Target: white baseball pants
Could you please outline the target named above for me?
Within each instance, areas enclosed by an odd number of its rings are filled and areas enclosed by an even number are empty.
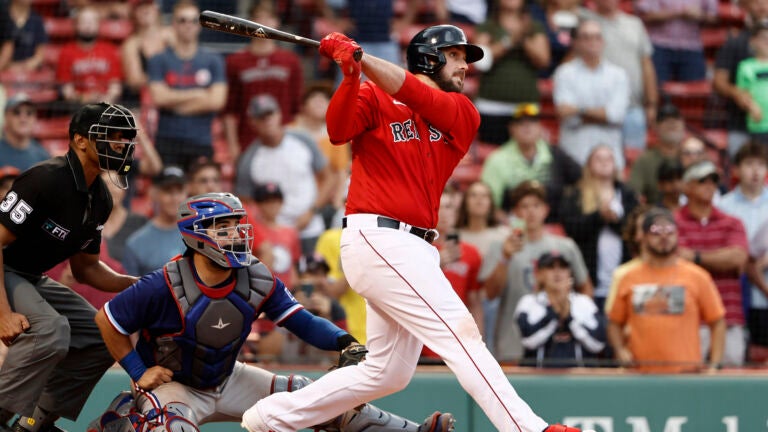
[[[476,323],[441,271],[438,252],[432,245],[405,231],[376,227],[376,215],[349,215],[341,240],[342,265],[350,285],[367,300],[367,328],[369,353],[364,363],[335,370],[296,392],[274,394],[260,401],[243,415],[243,423],[251,432],[292,432],[324,421],[363,403],[391,394],[405,388],[414,374],[423,343],[440,356],[457,376],[461,385],[475,400],[500,432],[542,432],[547,426],[517,394],[481,339]]]

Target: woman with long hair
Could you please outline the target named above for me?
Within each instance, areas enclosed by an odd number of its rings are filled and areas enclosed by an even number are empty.
[[[481,255],[483,263],[492,242],[507,238],[510,233],[509,225],[499,223],[497,217],[497,210],[493,201],[490,187],[482,181],[477,181],[469,185],[464,194],[461,204],[458,209],[457,227],[461,240],[475,246]],[[483,316],[484,340],[493,341],[498,307],[500,296],[492,300],[483,299]],[[481,283],[489,276],[491,269],[486,269],[486,266],[482,266],[478,278]]]
[[[560,215],[566,232],[578,244],[595,287],[594,295],[596,304],[602,311],[614,271],[622,262],[629,260],[630,254],[621,236],[628,215],[638,203],[635,193],[619,180],[618,172],[612,149],[604,145],[599,145],[592,150],[583,169],[582,177],[575,187],[566,192],[561,203]]]

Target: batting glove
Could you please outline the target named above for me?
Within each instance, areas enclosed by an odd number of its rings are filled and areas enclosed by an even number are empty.
[[[324,37],[321,41],[319,51],[324,56],[333,59],[340,67],[344,76],[358,77],[360,74],[360,63],[353,58],[356,51],[361,50],[360,46],[353,40],[342,34],[337,32],[333,32]]]

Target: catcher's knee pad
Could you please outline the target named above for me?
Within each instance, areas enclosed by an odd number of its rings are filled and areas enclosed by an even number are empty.
[[[141,431],[164,432],[199,432],[197,425],[197,420],[191,408],[186,404],[179,402],[170,402],[164,406],[161,410],[155,409],[150,410],[146,415],[146,423],[147,427]]]
[[[271,393],[273,393],[289,391],[290,392],[298,390],[313,382],[313,380],[307,377],[300,375],[292,375],[285,376],[283,375],[276,375],[273,377]]]
[[[136,410],[135,400],[130,391],[121,391],[113,400],[102,415],[91,421],[87,427],[87,432],[135,432],[141,422],[140,419],[143,418]]]

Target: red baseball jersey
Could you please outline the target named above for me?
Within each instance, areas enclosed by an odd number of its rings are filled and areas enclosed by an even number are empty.
[[[228,87],[228,97],[224,112],[234,115],[238,120],[238,137],[241,148],[245,149],[257,138],[257,134],[248,123],[248,115],[247,111],[250,101],[254,96],[264,93],[272,95],[279,103],[283,117],[283,123],[288,123],[292,121],[300,106],[303,89],[303,72],[300,59],[295,53],[280,48],[268,56],[259,56],[254,54],[247,48],[226,57],[226,68]]]
[[[91,92],[106,93],[111,82],[122,80],[122,71],[121,62],[117,47],[108,42],[97,41],[90,50],[83,49],[77,42],[70,42],[62,48],[56,74],[57,80],[60,84],[73,83],[77,92]]]
[[[465,95],[432,88],[407,71],[405,82],[397,93],[391,96],[369,81],[361,84],[355,80],[344,80],[335,93],[328,110],[327,121],[329,135],[334,145],[352,141],[352,157],[351,180],[345,214],[370,213],[387,216],[418,227],[431,228],[436,227],[439,202],[444,186],[455,168],[467,151],[478,129],[480,120],[478,111]]]

